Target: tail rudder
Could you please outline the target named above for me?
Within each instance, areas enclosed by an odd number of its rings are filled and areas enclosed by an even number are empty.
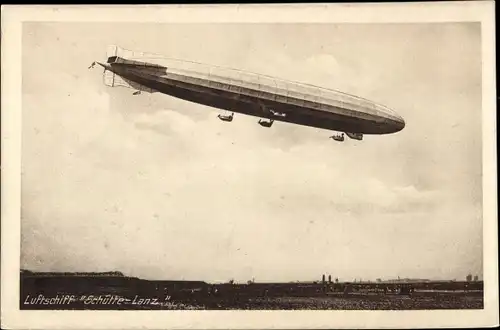
[[[103,75],[103,81],[106,86],[113,87],[120,86],[129,88],[154,94],[155,90],[123,77],[115,73],[109,69],[105,65],[105,69]],[[111,65],[111,63],[119,62],[123,62],[127,58],[133,57],[133,52],[126,50],[115,45],[108,45],[106,55],[107,56],[106,65]]]

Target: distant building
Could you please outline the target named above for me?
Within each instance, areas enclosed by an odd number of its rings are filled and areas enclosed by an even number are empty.
[[[479,280],[478,275],[475,275],[474,278],[474,282],[477,282]]]
[[[428,282],[431,280],[427,279],[409,278],[402,278],[398,277],[397,279],[389,279],[382,282],[393,283],[415,283]]]
[[[322,276],[322,283],[324,284],[326,280],[325,281],[326,277],[324,273]]]
[[[466,281],[469,282],[473,281],[472,280],[472,275],[470,274],[469,273],[466,277]]]
[[[328,283],[332,283],[332,279],[330,274],[328,277]]]

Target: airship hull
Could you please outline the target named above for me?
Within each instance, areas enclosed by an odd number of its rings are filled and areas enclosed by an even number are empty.
[[[140,90],[163,93],[178,98],[216,108],[263,118],[324,129],[363,134],[387,134],[399,131],[404,127],[404,120],[393,111],[370,101],[346,94],[313,86],[280,80],[266,76],[229,69],[215,67],[183,66],[180,60],[164,61],[140,59],[139,61],[112,55],[103,66],[113,74],[109,84],[115,85],[115,76],[123,78],[126,85]]]

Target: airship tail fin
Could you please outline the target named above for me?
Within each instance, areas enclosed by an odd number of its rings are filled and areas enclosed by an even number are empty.
[[[129,59],[134,58],[134,52],[122,48],[116,45],[109,45],[107,48],[107,53],[106,51],[107,59],[114,57],[117,57],[125,59]]]
[[[109,45],[107,48],[107,50],[106,55],[108,59],[111,57],[116,56],[120,56],[118,55],[119,47],[115,45]]]
[[[103,75],[104,75],[103,79],[106,86],[115,87],[120,86],[129,88],[134,89],[138,91],[142,91],[150,93],[153,93],[157,91],[155,90],[150,88],[130,80],[120,76],[108,70],[106,70]]]
[[[134,51],[123,48],[116,45],[109,45],[107,48],[107,58],[114,57],[114,56],[119,57],[125,59],[133,60],[134,59],[138,60],[143,59],[160,59],[164,58],[164,56],[159,54],[150,53]]]
[[[103,75],[104,85],[112,87],[120,86],[129,88],[150,93],[156,92],[155,90],[125,78],[109,70],[105,70]],[[107,54],[107,63],[111,62],[110,58],[128,58],[133,57],[133,52],[123,49],[115,45],[110,45],[107,49],[106,56]]]

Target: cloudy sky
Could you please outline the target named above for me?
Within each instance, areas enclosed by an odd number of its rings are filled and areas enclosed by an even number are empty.
[[[479,24],[153,24],[25,23],[23,27],[23,78],[22,223],[21,268],[42,271],[99,271],[118,270],[130,275],[153,279],[249,280],[253,277],[258,281],[317,280],[325,273],[344,280],[406,277],[462,280],[469,272],[482,275],[481,100],[481,33]],[[405,130],[389,136],[366,136],[363,141],[332,142],[328,131],[276,122],[270,130],[260,127],[256,118],[237,115],[231,125],[217,120],[218,110],[158,94],[132,95],[132,89],[104,87],[100,69],[87,70],[93,60],[104,60],[107,44],[116,44],[125,48],[247,70],[336,89],[362,96],[393,108],[407,120]]]

